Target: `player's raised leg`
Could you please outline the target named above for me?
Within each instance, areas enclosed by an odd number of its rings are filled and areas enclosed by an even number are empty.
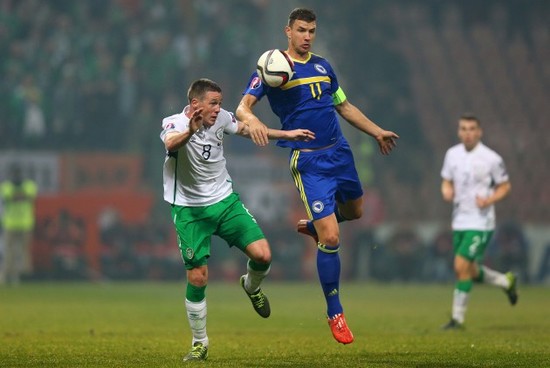
[[[296,231],[302,234],[312,237],[315,241],[317,244],[319,241],[319,237],[318,239],[317,233],[313,224],[313,221],[305,219],[300,219],[302,220],[299,220],[296,226]]]
[[[349,200],[344,203],[338,203],[334,214],[338,223],[359,219],[362,215],[362,211],[363,197],[358,198],[353,200]],[[296,231],[300,233],[312,237],[317,244],[319,241],[318,235],[312,220],[302,219],[298,221],[296,227]]]

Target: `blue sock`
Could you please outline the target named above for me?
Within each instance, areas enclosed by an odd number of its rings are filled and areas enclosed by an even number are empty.
[[[340,260],[338,252],[339,246],[329,246],[319,243],[317,255],[317,267],[319,278],[327,304],[327,316],[330,318],[335,315],[343,312],[343,308],[340,302],[339,297]]]

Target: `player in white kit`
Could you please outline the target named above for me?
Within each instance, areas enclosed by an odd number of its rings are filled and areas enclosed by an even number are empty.
[[[226,160],[223,153],[223,139],[226,134],[237,134],[249,138],[248,126],[238,120],[230,113],[222,108],[222,89],[214,82],[207,79],[200,79],[192,83],[188,91],[189,104],[182,112],[163,119],[161,137],[167,152],[163,170],[164,200],[171,204],[171,214],[177,233],[178,243],[187,272],[186,307],[189,323],[193,334],[191,351],[184,357],[184,361],[205,360],[208,355],[208,337],[206,333],[206,320],[207,310],[205,292],[208,279],[207,259],[210,255],[211,235],[218,235],[231,246],[236,246],[248,256],[247,273],[240,278],[240,282],[257,313],[266,319],[270,314],[270,306],[267,298],[260,288],[260,283],[269,272],[271,260],[271,253],[268,242],[253,216],[248,211],[232,188],[232,180],[226,168]],[[269,129],[269,139],[300,140],[314,139],[314,133],[304,129],[288,131]]]
[[[481,142],[482,130],[478,119],[471,115],[463,115],[459,120],[458,135],[461,142],[447,150],[441,172],[442,180],[441,190],[444,201],[453,202],[452,228],[453,232],[454,268],[457,280],[454,289],[451,320],[442,328],[447,329],[458,329],[463,327],[469,297],[473,282],[482,282],[501,287],[507,295],[511,305],[515,305],[518,298],[516,276],[510,272],[504,274],[491,269],[482,264],[484,252],[495,229],[495,213],[494,204],[507,196],[511,189],[508,175],[502,157]]]

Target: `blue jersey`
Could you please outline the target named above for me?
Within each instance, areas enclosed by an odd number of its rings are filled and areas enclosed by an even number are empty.
[[[278,140],[277,145],[281,147],[289,147],[295,149],[324,147],[335,143],[342,137],[342,133],[334,105],[336,101],[333,97],[340,88],[334,71],[326,59],[311,53],[306,61],[294,60],[295,72],[294,77],[282,87],[272,88],[261,82],[257,72],[253,73],[247,88],[243,94],[251,94],[259,100],[266,94],[272,110],[280,119],[283,130],[308,129],[315,133],[316,139],[309,142],[301,141],[288,141]],[[346,99],[336,100],[340,102]]]

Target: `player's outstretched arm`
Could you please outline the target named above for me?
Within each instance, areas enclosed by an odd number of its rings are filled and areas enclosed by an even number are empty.
[[[389,131],[383,129],[373,122],[367,117],[356,107],[346,100],[340,104],[335,106],[340,115],[353,126],[375,138],[379,146],[380,152],[385,155],[389,154],[396,145],[396,141],[399,137],[396,133]]]
[[[305,129],[298,129],[287,131],[275,129],[268,129],[268,135],[269,139],[276,139],[292,141],[304,141],[308,142],[315,139],[315,133],[309,130]]]
[[[238,120],[244,123],[248,126],[249,132],[250,137],[255,144],[259,146],[264,146],[268,144],[268,127],[264,124],[253,114],[252,109],[258,99],[254,96],[248,94],[243,96],[235,112]]]
[[[298,129],[287,131],[275,129],[268,129],[268,139],[276,139],[292,141],[309,141],[315,139],[315,135],[312,131],[305,129]],[[247,138],[251,138],[249,126],[243,122],[239,121],[239,126],[237,134]]]

